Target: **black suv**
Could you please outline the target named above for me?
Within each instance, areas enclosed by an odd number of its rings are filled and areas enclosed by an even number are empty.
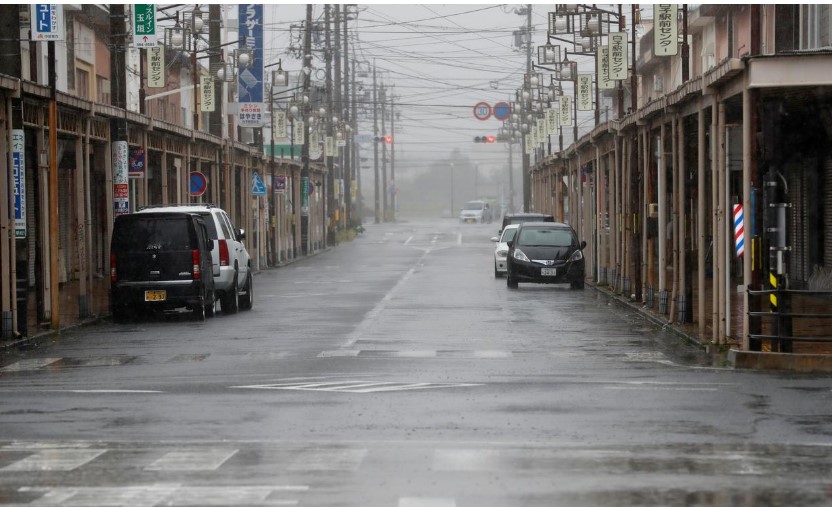
[[[211,253],[215,244],[210,240],[204,219],[195,214],[183,212],[167,212],[163,213],[121,215],[115,219],[110,252],[110,275],[111,279],[110,300],[111,313],[116,321],[123,321],[136,310],[167,310],[185,307],[191,310],[196,320],[204,320],[206,316],[213,316],[215,295]]]
[[[540,283],[569,283],[572,289],[583,289],[585,282],[585,260],[582,252],[586,245],[586,241],[579,241],[576,233],[572,227],[563,223],[539,222],[523,222],[518,228],[512,240],[508,242],[509,248],[506,261],[507,287],[513,289],[517,288],[519,282]]]

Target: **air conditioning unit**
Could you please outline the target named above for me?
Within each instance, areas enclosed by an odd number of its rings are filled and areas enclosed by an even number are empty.
[[[657,218],[658,216],[658,203],[649,203],[648,208],[648,216],[651,218]]]

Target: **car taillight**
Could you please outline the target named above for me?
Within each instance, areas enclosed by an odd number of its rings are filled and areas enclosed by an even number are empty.
[[[110,260],[110,270],[111,282],[116,282],[117,280],[116,259],[116,255],[111,253]]]
[[[201,278],[200,261],[200,251],[197,249],[192,250],[193,266],[193,277],[195,280]]]
[[[229,266],[229,254],[227,242],[226,240],[218,240],[219,246],[219,258],[220,266]]]

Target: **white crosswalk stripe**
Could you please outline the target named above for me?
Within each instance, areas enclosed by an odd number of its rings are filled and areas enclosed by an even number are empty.
[[[72,471],[88,463],[106,452],[105,450],[91,449],[44,449],[23,459],[0,469],[0,472],[11,472],[26,471],[30,472],[45,471]]]
[[[170,452],[165,455],[146,467],[145,470],[154,471],[212,471],[218,469],[239,450],[209,449],[204,450],[182,451],[176,451]]]

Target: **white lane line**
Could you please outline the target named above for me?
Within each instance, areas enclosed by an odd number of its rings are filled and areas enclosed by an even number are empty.
[[[0,469],[0,472],[13,472],[20,471],[35,472],[42,471],[46,472],[53,471],[72,471],[82,466],[98,457],[106,452],[106,450],[68,449],[46,449]]]
[[[206,450],[186,451],[173,451],[168,453],[143,469],[147,471],[215,471],[239,451],[236,449],[230,451],[226,449],[210,449]]]
[[[285,506],[298,505],[300,500],[290,499],[269,499],[272,495],[280,493],[296,493],[309,491],[309,486],[304,485],[268,486],[182,486],[176,482],[135,486],[111,487],[22,487],[17,490],[22,493],[39,493],[41,497],[24,505],[29,507],[64,506],[109,507],[116,505],[124,505],[148,507],[159,505],[198,505],[202,507],[245,504],[252,505]]]
[[[398,507],[456,507],[455,499],[451,498],[414,497],[403,497],[399,499]]]
[[[499,450],[482,449],[435,449],[432,467],[432,471],[474,471],[497,470],[499,463],[500,454]]]
[[[21,360],[1,368],[0,371],[12,372],[17,371],[27,371],[36,370],[62,360],[62,358],[37,358],[35,359],[27,359]]]
[[[483,350],[481,351],[474,351],[474,358],[488,359],[507,358],[512,358],[514,353],[510,351],[494,350]]]
[[[360,467],[368,452],[368,449],[316,449],[306,451],[299,455],[289,467],[290,471],[355,471]]]
[[[414,238],[414,236],[410,236],[404,243],[405,246],[409,244]]]
[[[417,266],[421,264],[426,256],[431,252],[427,249],[410,269],[401,277],[393,288],[369,311],[365,314],[363,319],[349,335],[346,341],[341,347],[343,349],[351,348],[356,342],[364,336],[370,327],[375,321],[398,290],[414,273]]]
[[[716,388],[690,388],[682,387],[660,386],[604,386],[604,389],[613,390],[645,391],[678,391],[701,392],[717,392],[720,390]]]
[[[57,392],[83,394],[135,394],[162,393],[165,391],[151,390],[140,390],[118,389],[77,389],[61,390],[55,389],[53,390],[41,390],[37,392]]]
[[[339,357],[356,357],[361,351],[356,349],[345,350],[341,350],[336,350],[324,351],[317,355],[318,358]]]

